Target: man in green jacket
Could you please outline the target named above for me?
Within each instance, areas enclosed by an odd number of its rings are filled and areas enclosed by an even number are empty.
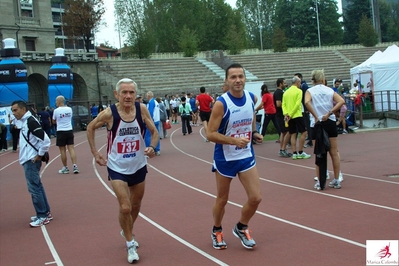
[[[303,152],[303,148],[307,135],[307,131],[304,119],[302,114],[303,110],[302,101],[302,97],[303,91],[300,89],[301,79],[295,75],[292,80],[292,86],[286,90],[283,95],[282,107],[285,121],[288,121],[289,132],[291,136],[291,146],[293,151],[292,160],[301,159],[307,159],[312,156]],[[297,153],[296,144],[297,132],[301,133],[299,140],[299,150]]]

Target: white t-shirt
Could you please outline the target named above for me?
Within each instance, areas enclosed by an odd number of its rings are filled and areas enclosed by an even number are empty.
[[[323,116],[324,115],[330,111],[334,107],[333,103],[334,91],[330,88],[321,84],[313,86],[313,87],[308,89],[308,90],[312,97],[311,103],[314,110],[319,120],[321,121]],[[310,120],[310,127],[314,127],[315,122],[315,118],[311,115],[309,116]],[[334,113],[327,118],[333,121],[337,121],[336,120]]]
[[[71,108],[67,106],[62,106],[57,108],[56,108],[53,113],[53,117],[52,119],[56,121],[57,131],[69,131],[73,129],[72,126],[72,114],[73,116],[72,108]]]

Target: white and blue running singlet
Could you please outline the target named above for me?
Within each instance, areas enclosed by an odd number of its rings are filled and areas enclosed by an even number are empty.
[[[222,102],[224,106],[224,114],[218,132],[224,135],[237,138],[242,137],[248,138],[249,142],[246,147],[240,148],[235,145],[219,144],[215,144],[214,159],[216,161],[234,161],[243,159],[253,157],[253,148],[251,144],[252,138],[252,126],[254,115],[254,94],[244,90],[244,94],[242,98],[236,98],[231,95],[230,92],[225,93],[217,99]]]
[[[107,167],[116,172],[123,174],[132,174],[136,172],[147,164],[147,160],[144,154],[145,145],[144,140],[144,135],[146,127],[142,120],[141,113],[140,104],[136,102],[135,104],[136,110],[136,118],[132,121],[128,122],[122,120],[114,103],[111,107],[113,118],[113,125],[110,131],[108,129],[108,143],[107,150],[108,158]]]

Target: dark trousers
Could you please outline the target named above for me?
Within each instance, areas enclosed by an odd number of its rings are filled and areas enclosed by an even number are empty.
[[[187,129],[189,134],[193,133],[192,132],[192,128],[190,124],[190,119],[191,115],[186,115],[188,116],[181,116],[182,124],[182,133],[185,134],[187,133]]]
[[[18,144],[19,140],[20,133],[20,129],[14,128],[11,131],[12,137],[13,147],[13,151],[16,151],[17,149]]]
[[[6,151],[8,147],[6,137],[7,139],[7,127],[5,127],[2,131],[0,135],[0,150],[5,149]]]
[[[310,113],[308,111],[301,113],[303,114],[304,122],[305,120],[305,125],[307,129],[307,136],[305,145],[306,144],[307,144],[311,146],[313,146],[311,138],[310,125]]]
[[[268,125],[270,121],[272,121],[274,125],[277,130],[277,131],[280,136],[281,131],[279,127],[278,120],[277,122],[276,114],[265,114],[264,116],[264,120],[263,122],[261,134],[264,136],[265,136]]]
[[[51,135],[50,130],[51,129],[50,124],[42,124],[42,127],[45,132],[48,136],[50,138]]]

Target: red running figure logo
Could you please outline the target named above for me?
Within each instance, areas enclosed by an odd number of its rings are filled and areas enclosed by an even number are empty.
[[[386,246],[377,253],[377,256],[381,258],[379,259],[382,259],[388,256],[388,259],[391,255],[390,251],[389,253],[390,246],[390,242],[388,246]]]

